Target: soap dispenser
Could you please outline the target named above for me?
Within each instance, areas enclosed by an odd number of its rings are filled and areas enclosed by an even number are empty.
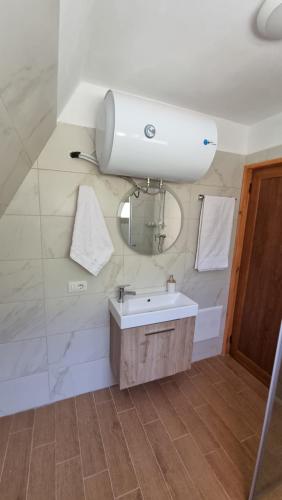
[[[174,293],[176,290],[176,282],[172,274],[171,274],[168,280],[167,281],[167,289],[168,293]]]

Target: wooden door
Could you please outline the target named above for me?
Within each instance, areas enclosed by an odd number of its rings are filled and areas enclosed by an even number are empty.
[[[282,163],[273,166],[253,170],[243,245],[234,313],[232,334],[230,347],[231,355],[244,365],[255,375],[263,381],[269,383],[273,365],[282,313],[282,174]]]

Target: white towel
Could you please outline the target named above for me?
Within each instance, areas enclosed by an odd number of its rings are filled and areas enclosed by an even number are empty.
[[[235,206],[235,198],[227,197],[205,196],[202,203],[198,239],[198,244],[195,264],[195,268],[199,271],[219,270],[228,268],[228,257],[230,246],[232,230],[234,210]]]
[[[70,257],[95,276],[97,275],[109,260],[114,250],[108,230],[95,193],[92,187],[88,186],[80,186],[79,189],[76,214],[70,253]]]

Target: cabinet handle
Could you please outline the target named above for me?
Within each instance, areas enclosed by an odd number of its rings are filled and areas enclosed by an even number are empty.
[[[166,329],[157,331],[155,332],[145,333],[145,336],[147,336],[163,333],[167,333],[174,332],[175,330],[175,328],[169,328],[171,329]]]

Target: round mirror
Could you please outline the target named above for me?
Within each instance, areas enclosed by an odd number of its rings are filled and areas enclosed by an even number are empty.
[[[127,194],[120,204],[118,214],[118,220],[122,237],[126,244],[132,249],[139,253],[147,255],[153,255],[162,253],[169,249],[176,241],[180,233],[182,226],[182,212],[180,204],[175,195],[166,186],[158,187],[149,187],[143,186],[134,188]]]

